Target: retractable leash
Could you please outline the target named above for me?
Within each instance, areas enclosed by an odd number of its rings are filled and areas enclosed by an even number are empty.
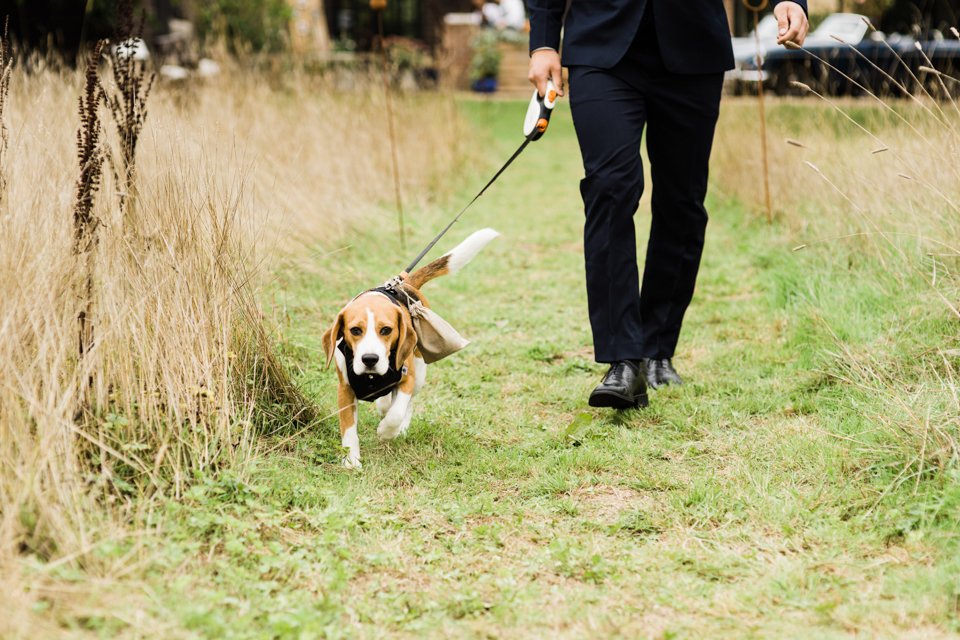
[[[558,93],[553,82],[548,81],[544,97],[540,97],[535,88],[525,116],[523,127],[524,141],[514,153],[479,192],[453,219],[416,257],[404,271],[409,274],[460,218],[504,172],[523,151],[529,143],[540,139],[547,129],[552,111],[556,104]]]

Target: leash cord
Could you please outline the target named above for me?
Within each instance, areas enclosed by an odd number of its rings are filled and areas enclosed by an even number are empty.
[[[436,244],[450,229],[460,218],[484,193],[504,172],[523,151],[531,141],[535,132],[532,132],[506,162],[479,192],[416,257],[405,270],[406,273],[410,273]]]

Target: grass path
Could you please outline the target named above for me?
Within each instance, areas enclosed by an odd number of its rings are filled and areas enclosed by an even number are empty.
[[[466,350],[430,368],[408,438],[378,443],[372,406],[361,407],[362,473],[341,470],[335,421],[293,439],[277,439],[244,480],[201,483],[183,505],[170,505],[169,561],[180,577],[158,584],[159,599],[187,628],[209,636],[452,637],[746,637],[939,636],[952,633],[956,563],[930,538],[895,535],[895,525],[876,516],[877,485],[858,471],[859,460],[839,434],[855,419],[834,380],[816,367],[817,333],[799,325],[787,299],[806,268],[785,238],[732,205],[714,201],[701,277],[676,362],[688,385],[653,393],[649,410],[621,415],[587,408],[585,398],[604,370],[592,361],[584,292],[578,184],[581,168],[568,111],[563,107],[544,140],[533,145],[441,244],[444,250],[480,226],[492,226],[504,234],[459,275],[427,285],[432,305],[473,342]],[[323,368],[319,338],[342,301],[390,276],[407,261],[392,235],[393,219],[386,213],[374,231],[358,233],[350,246],[317,259],[313,269],[285,273],[273,300],[286,316],[281,348],[309,393],[332,413],[336,374]],[[463,105],[475,125],[492,132],[489,164],[469,169],[456,201],[414,215],[411,245],[422,243],[518,142],[521,104],[490,102]],[[646,237],[648,195],[636,220]]]

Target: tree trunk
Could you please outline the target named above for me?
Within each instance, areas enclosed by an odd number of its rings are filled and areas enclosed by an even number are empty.
[[[318,16],[316,30],[317,28],[317,45],[320,52],[324,53],[329,51],[331,47],[329,27],[327,23],[325,10],[323,0],[318,0],[317,5],[317,14]]]

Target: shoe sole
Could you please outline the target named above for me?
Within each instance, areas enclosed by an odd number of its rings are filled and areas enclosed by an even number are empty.
[[[611,408],[619,410],[623,410],[637,408],[643,408],[648,406],[648,394],[645,392],[633,397],[627,396],[613,392],[607,391],[593,392],[589,398],[588,402],[590,406],[600,408]]]

